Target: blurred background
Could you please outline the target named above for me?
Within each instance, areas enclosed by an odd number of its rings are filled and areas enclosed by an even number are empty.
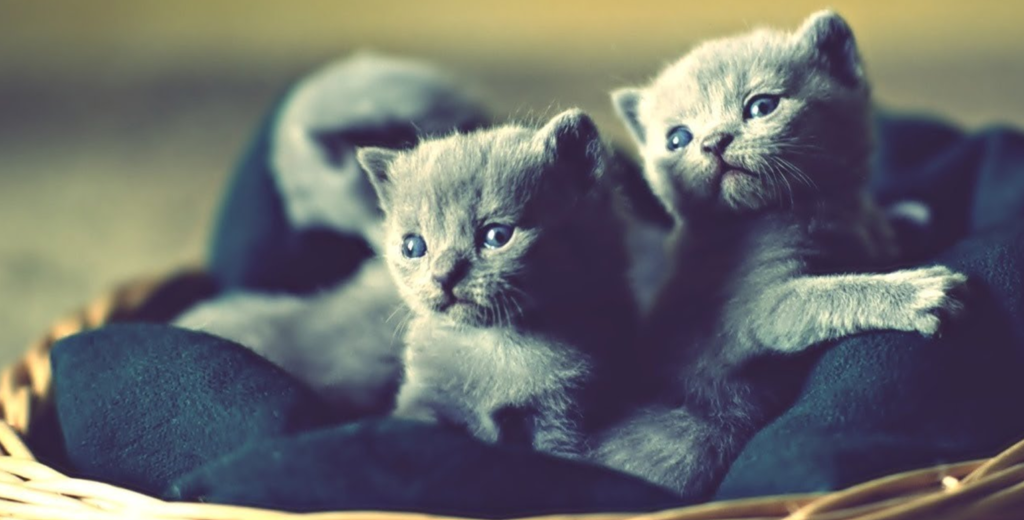
[[[930,113],[970,127],[998,123],[1024,125],[1024,4],[1006,1],[936,2],[928,0],[876,1],[632,1],[396,2],[225,0],[42,2],[0,0],[0,363],[9,362],[54,320],[124,279],[201,261],[220,192],[230,171],[265,112],[291,81],[325,62],[358,49],[374,49],[431,60],[477,86],[498,116],[537,117],[574,105],[591,112],[609,137],[624,141],[625,133],[612,114],[606,92],[615,87],[644,81],[699,40],[769,24],[793,29],[812,11],[829,6],[846,16],[857,34],[879,102],[889,109]]]

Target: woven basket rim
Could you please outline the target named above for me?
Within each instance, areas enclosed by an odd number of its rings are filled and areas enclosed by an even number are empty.
[[[343,511],[302,514],[230,505],[164,501],[109,484],[70,477],[40,463],[21,439],[29,433],[33,418],[50,404],[52,380],[48,355],[54,343],[68,335],[102,326],[118,315],[129,315],[162,287],[180,277],[203,276],[202,271],[191,269],[162,276],[143,278],[123,284],[72,315],[55,322],[44,337],[30,345],[22,357],[0,371],[0,497],[0,516],[27,518],[111,519],[129,517],[175,520],[209,520],[233,518],[273,519],[293,517],[346,520],[419,520],[436,519],[465,520],[452,517],[411,512]],[[529,517],[533,520],[715,520],[768,519],[807,520],[1014,519],[1024,517],[1024,439],[993,458],[925,468],[887,476],[834,492],[764,497],[708,503],[650,513],[590,513]]]

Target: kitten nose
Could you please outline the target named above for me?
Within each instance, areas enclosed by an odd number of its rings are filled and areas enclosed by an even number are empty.
[[[705,136],[701,142],[701,149],[706,153],[717,155],[721,155],[732,141],[734,140],[734,136],[732,134],[724,132],[716,132]]]
[[[431,275],[434,281],[445,291],[449,291],[462,280],[468,271],[469,263],[465,259],[461,258],[450,252],[444,252],[436,257],[431,266]]]

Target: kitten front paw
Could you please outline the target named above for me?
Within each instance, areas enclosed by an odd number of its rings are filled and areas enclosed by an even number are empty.
[[[956,317],[963,311],[962,292],[966,285],[967,277],[944,266],[935,266],[896,273],[911,291],[907,304],[909,323],[908,329],[916,331],[926,336],[935,335],[944,323]]]

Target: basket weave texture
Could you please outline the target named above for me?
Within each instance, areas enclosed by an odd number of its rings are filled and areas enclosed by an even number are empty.
[[[22,358],[0,372],[0,450],[0,517],[32,519],[90,519],[150,518],[174,520],[266,519],[297,518],[356,520],[421,520],[446,518],[415,513],[381,512],[331,512],[300,514],[216,504],[168,502],[100,482],[73,478],[38,462],[22,440],[33,426],[33,418],[50,405],[51,376],[49,354],[54,343],[63,337],[117,320],[131,319],[134,312],[173,277],[133,281],[120,287],[71,316],[57,322],[43,338],[31,345]],[[888,476],[833,493],[778,496],[713,503],[643,514],[620,513],[548,516],[553,520],[777,520],[898,520],[1024,519],[1024,440],[993,458],[940,466]]]

